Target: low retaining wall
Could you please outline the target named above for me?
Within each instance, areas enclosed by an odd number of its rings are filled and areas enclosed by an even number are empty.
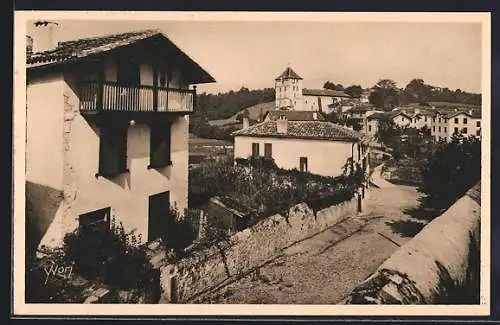
[[[479,304],[480,226],[480,185],[478,184],[440,216],[427,225],[421,232],[397,251],[379,267],[377,271],[358,286],[354,290],[347,300],[347,304]]]
[[[163,292],[163,301],[176,302],[187,302],[191,301],[201,294],[215,288],[229,279],[241,275],[273,258],[283,249],[297,242],[314,235],[341,221],[353,216],[357,215],[358,201],[356,195],[353,199],[319,211],[315,214],[307,204],[301,203],[290,208],[288,218],[278,214],[272,216],[258,223],[252,227],[233,235],[227,242],[217,244],[204,250],[198,251],[174,265],[168,265],[161,268],[161,284]]]

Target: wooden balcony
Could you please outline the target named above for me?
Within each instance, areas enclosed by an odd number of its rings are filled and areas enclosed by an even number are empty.
[[[142,85],[134,86],[130,86],[120,85],[114,82],[93,82],[84,82],[80,84],[80,111],[83,113],[114,112],[164,112],[183,113],[187,114],[193,112],[196,101],[196,90],[167,88]]]

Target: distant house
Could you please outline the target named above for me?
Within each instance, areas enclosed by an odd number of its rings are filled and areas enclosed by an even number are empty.
[[[190,85],[215,81],[211,76],[159,31],[151,30],[86,38],[57,43],[51,36],[56,24],[38,24],[32,47],[27,50],[27,90],[26,195],[26,223],[35,233],[31,238],[33,245],[59,245],[65,234],[81,226],[109,227],[112,216],[122,223],[127,232],[134,230],[146,241],[157,239],[164,230],[160,226],[171,205],[181,210],[187,207],[188,161],[188,116],[196,107],[196,89]]]
[[[302,85],[303,78],[298,75],[294,70],[289,67],[275,79],[275,102],[277,110],[313,111],[329,113],[332,111],[331,105],[337,104],[344,100],[353,98],[351,96],[342,91],[331,90],[327,89],[311,89],[303,88]]]
[[[381,126],[388,120],[388,116],[386,113],[376,112],[366,117],[363,127],[363,133],[370,136],[375,136],[378,132],[379,131]]]
[[[401,127],[410,127],[412,122],[412,117],[408,114],[402,111],[393,111],[389,116],[389,120],[393,122],[396,126]]]
[[[472,136],[479,138],[481,137],[481,131],[482,127],[481,122],[481,109],[460,109],[456,108],[451,110],[445,111],[445,110],[438,112],[432,121],[431,134],[435,141],[439,141],[443,140],[448,141],[455,135],[459,135],[467,137]]]
[[[343,167],[349,159],[367,168],[368,164],[367,155],[368,148],[362,142],[361,134],[350,129],[330,122],[320,121],[289,121],[284,115],[276,120],[268,120],[233,133],[235,140],[234,149],[235,147],[234,158],[264,157],[273,158],[278,167],[286,169],[293,169],[325,176],[337,176],[341,174]]]

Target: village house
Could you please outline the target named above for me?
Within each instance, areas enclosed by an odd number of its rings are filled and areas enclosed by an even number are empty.
[[[285,114],[275,120],[268,120],[234,132],[235,142],[234,146],[235,150],[234,155],[235,161],[239,158],[247,159],[251,157],[262,157],[273,158],[277,166],[284,169],[296,169],[303,172],[308,172],[320,175],[334,177],[342,174],[344,165],[351,160],[365,170],[369,169],[369,164],[367,156],[368,148],[363,142],[360,134],[350,129],[330,122],[313,120],[300,121],[288,120]]]
[[[364,120],[363,128],[362,132],[366,135],[371,136],[376,136],[378,132],[383,125],[388,119],[388,118],[387,114],[380,112],[375,112],[375,113],[368,115]]]
[[[407,127],[411,127],[412,121],[412,116],[402,111],[396,110],[397,111],[392,111],[389,115],[389,120],[397,126],[402,128]]]
[[[432,121],[431,134],[435,141],[449,141],[455,134],[467,137],[472,136],[480,138],[481,136],[481,109],[460,109],[456,108],[452,110],[438,112]]]
[[[353,98],[343,91],[339,91],[327,89],[311,89],[303,88],[302,85],[303,78],[298,75],[298,74],[288,66],[282,74],[275,79],[275,102],[277,110],[315,111],[328,113],[332,111],[332,106],[345,100]]]
[[[57,43],[57,23],[40,22],[35,25],[35,32],[27,38],[27,71],[26,212],[27,235],[35,248],[39,245],[57,246],[65,234],[81,226],[109,227],[112,216],[122,223],[127,232],[134,231],[146,242],[158,238],[164,229],[159,226],[172,205],[181,211],[187,207],[188,185],[188,130],[189,116],[196,107],[196,84],[214,82],[210,75],[158,30],[151,30],[79,39]]]

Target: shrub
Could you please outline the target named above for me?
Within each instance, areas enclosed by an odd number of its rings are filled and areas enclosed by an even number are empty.
[[[464,138],[454,137],[450,143],[442,144],[435,153],[430,153],[424,165],[421,170],[422,180],[422,186],[417,189],[424,194],[422,201],[422,207],[429,208],[444,209],[448,207],[464,194],[481,179],[481,141],[473,137],[469,138]]]
[[[165,231],[161,239],[163,244],[168,251],[173,251],[176,257],[182,257],[184,253],[184,249],[191,244],[192,244],[197,235],[195,228],[189,219],[185,217],[186,215],[186,210],[183,215],[173,206],[170,210],[168,215],[164,219],[165,223],[161,226]]]
[[[147,258],[146,254],[145,247],[139,245],[141,238],[131,233],[125,233],[122,223],[117,223],[113,217],[110,228],[81,227],[74,232],[67,234],[64,239],[64,244],[62,248],[64,252],[64,259],[69,263],[74,262],[76,272],[87,279],[100,281],[108,285],[124,289],[133,288],[141,288],[152,278],[153,272],[152,267]]]

